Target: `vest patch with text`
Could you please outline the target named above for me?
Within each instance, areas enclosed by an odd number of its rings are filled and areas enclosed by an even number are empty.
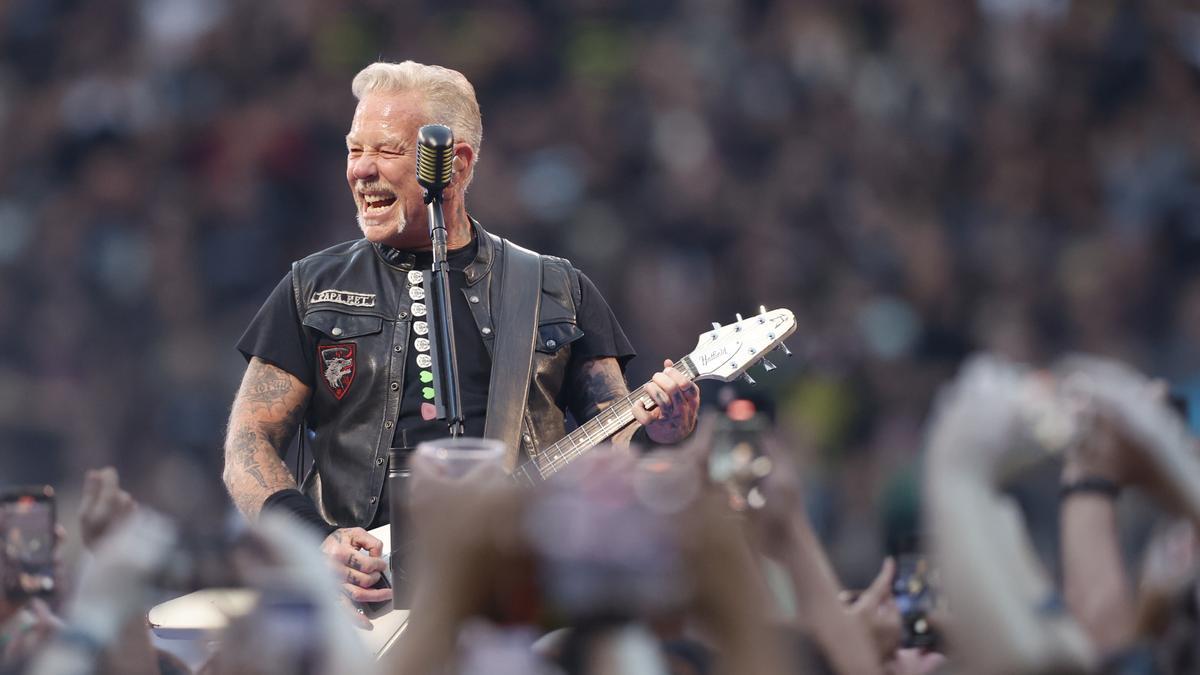
[[[376,294],[370,293],[361,293],[332,289],[328,289],[314,292],[310,300],[310,304],[319,303],[333,303],[356,307],[374,307],[376,303]]]

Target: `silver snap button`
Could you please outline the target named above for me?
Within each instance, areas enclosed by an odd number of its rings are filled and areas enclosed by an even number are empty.
[[[390,421],[385,421],[384,425],[385,429],[391,429],[393,425],[394,424]]]
[[[556,340],[550,339],[546,341],[546,346],[552,348],[554,348],[557,344]]]
[[[490,327],[483,327],[481,330],[482,334],[487,335],[491,334],[492,330]]]
[[[394,347],[394,351],[397,352],[401,352],[404,346],[400,345],[395,345]]]
[[[378,497],[372,496],[369,500],[372,504],[376,502]]]
[[[526,444],[531,444],[532,442],[531,436],[528,434],[524,434],[522,437],[523,442]]]
[[[389,385],[392,391],[396,391],[400,388],[398,383],[397,382],[393,382]]]
[[[399,314],[399,318],[401,319],[405,319],[409,316],[407,311],[401,311]]]
[[[382,465],[384,461],[384,457],[379,457],[375,460],[377,465]]]
[[[335,327],[331,330],[331,334],[335,336],[339,336],[342,335],[343,331],[340,327]]]
[[[469,302],[476,304],[480,302],[479,296],[473,295],[469,297]]]

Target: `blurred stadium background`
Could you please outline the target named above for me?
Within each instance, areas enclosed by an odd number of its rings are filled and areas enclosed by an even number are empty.
[[[888,528],[911,513],[923,420],[938,386],[970,350],[988,349],[1033,362],[1073,348],[1115,356],[1185,386],[1200,382],[1200,90],[1200,8],[1189,2],[1088,0],[574,0],[570,1],[0,0],[0,483],[51,482],[70,493],[85,469],[112,463],[142,501],[222,504],[220,449],[227,410],[244,365],[232,344],[291,260],[357,234],[345,181],[343,137],[354,106],[349,79],[370,61],[411,59],[458,68],[476,85],[486,135],[469,210],[490,229],[536,249],[572,258],[603,290],[641,354],[629,372],[639,382],[662,360],[689,352],[699,331],[762,305],[790,307],[801,321],[792,359],[758,386],[805,460],[814,513],[848,582],[871,577]]]

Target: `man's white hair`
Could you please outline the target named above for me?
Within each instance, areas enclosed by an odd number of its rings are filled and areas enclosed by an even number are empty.
[[[481,114],[473,86],[460,72],[443,67],[405,61],[400,63],[386,62],[373,63],[357,73],[352,83],[352,92],[358,100],[371,93],[396,94],[415,92],[421,94],[429,113],[429,123],[444,124],[452,130],[455,140],[469,143],[478,159],[482,138]]]

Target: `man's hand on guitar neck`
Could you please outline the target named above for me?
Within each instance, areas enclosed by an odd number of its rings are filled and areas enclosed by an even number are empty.
[[[334,570],[336,578],[342,580],[341,591],[349,600],[359,603],[381,602],[392,599],[392,590],[388,588],[372,588],[379,580],[387,565],[382,556],[382,542],[361,527],[338,529],[328,535],[320,547]]]
[[[646,430],[647,436],[657,444],[675,444],[687,438],[695,428],[699,406],[699,387],[675,368],[671,360],[667,358],[664,362],[664,369],[653,376],[643,387],[646,394],[656,406],[648,410],[641,405],[632,405],[633,416]]]

